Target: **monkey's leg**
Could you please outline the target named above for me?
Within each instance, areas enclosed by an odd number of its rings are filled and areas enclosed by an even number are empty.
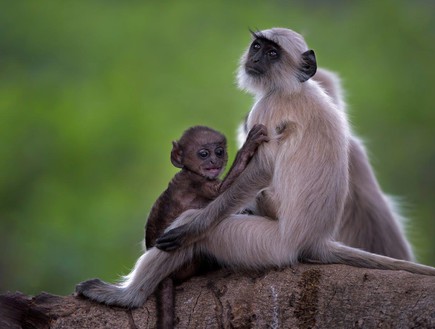
[[[171,253],[167,253],[154,248],[147,251],[140,257],[131,273],[127,275],[121,283],[116,285],[106,283],[98,279],[89,280],[81,283],[76,286],[76,292],[92,300],[109,305],[114,305],[124,307],[133,308],[141,306],[154,291],[159,283],[173,272],[192,259],[193,251],[193,245]]]
[[[252,269],[276,266],[280,267],[292,265],[297,262],[298,257],[304,257],[325,263],[345,264],[357,267],[388,270],[403,270],[413,273],[428,275],[435,275],[435,268],[374,254],[350,247],[334,241],[326,240],[319,235],[315,245],[304,246],[302,242],[310,237],[294,234],[298,230],[292,230],[286,234],[280,228],[279,221],[269,220],[258,216],[234,215],[227,218],[209,232],[204,240],[198,241],[197,246],[215,257],[219,263]],[[306,233],[313,235],[312,231]]]
[[[280,232],[279,221],[267,219],[259,216],[245,215],[241,214],[230,216],[208,232],[205,238],[197,243],[198,248],[202,249],[204,253],[208,253],[216,258],[219,263],[225,264],[231,266],[253,269],[275,266],[287,266],[296,263],[299,255],[295,252],[296,248],[289,243],[290,240]]]
[[[206,238],[195,244],[170,253],[161,251],[156,248],[152,248],[141,256],[132,271],[120,285],[112,285],[97,279],[86,281],[77,285],[76,292],[92,300],[106,304],[132,308],[141,306],[154,291],[161,281],[183,265],[192,260],[193,254],[201,251],[215,256],[219,262],[229,265],[251,268],[261,268],[271,266],[281,266],[290,265],[297,261],[297,254],[293,252],[291,246],[284,245],[286,240],[279,231],[278,221],[274,221],[257,216],[234,215],[227,218],[207,233]]]
[[[157,315],[157,329],[170,329],[174,328],[175,312],[175,294],[174,283],[172,278],[165,278],[159,285],[156,291]]]

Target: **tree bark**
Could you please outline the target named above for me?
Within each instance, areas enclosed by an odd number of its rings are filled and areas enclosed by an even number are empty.
[[[203,276],[193,278],[176,288],[176,328],[435,328],[435,277],[411,274],[403,271],[392,271],[370,270],[341,265],[315,265],[301,264],[291,268],[258,272],[233,272],[222,270]],[[101,305],[72,295],[63,297],[43,293],[35,297],[28,297],[20,293],[0,295],[0,328],[79,328],[83,329],[122,328],[138,329],[143,328],[154,328],[156,323],[155,300],[153,295],[142,308],[131,310]]]

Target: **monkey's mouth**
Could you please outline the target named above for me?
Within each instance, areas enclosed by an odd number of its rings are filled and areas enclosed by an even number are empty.
[[[208,178],[214,178],[218,177],[221,172],[222,168],[220,167],[213,167],[209,168],[205,168],[205,170],[204,170]]]
[[[245,70],[248,75],[257,76],[262,75],[264,72],[261,70],[253,66],[249,65],[245,65]]]

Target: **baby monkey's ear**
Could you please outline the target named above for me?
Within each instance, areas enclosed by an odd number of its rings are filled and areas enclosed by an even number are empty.
[[[171,153],[171,161],[174,166],[178,168],[183,168],[183,152],[182,148],[177,141],[173,141],[172,143],[173,147]]]

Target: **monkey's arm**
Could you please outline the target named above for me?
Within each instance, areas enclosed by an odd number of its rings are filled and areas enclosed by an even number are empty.
[[[257,150],[258,146],[262,144],[263,142],[267,142],[269,139],[267,135],[267,127],[261,124],[257,124],[250,130],[245,142],[239,151],[237,152],[236,157],[228,173],[221,184],[219,188],[219,194],[226,190],[236,179],[245,169],[251,159]]]
[[[262,144],[245,169],[229,188],[220,195],[206,207],[198,210],[194,209],[188,210],[178,217],[177,219],[161,237],[156,240],[156,247],[165,251],[171,251],[194,243],[202,238],[210,228],[215,226],[228,216],[237,212],[245,205],[254,198],[260,190],[270,185],[273,173],[274,165],[269,161],[274,158],[260,153],[269,151]]]
[[[154,246],[156,242],[156,240],[173,221],[173,220],[187,208],[182,208],[182,201],[179,194],[173,192],[185,184],[183,179],[179,179],[177,180],[173,179],[166,190],[161,194],[152,207],[145,226],[145,245],[147,250]],[[187,196],[187,193],[182,194]]]

